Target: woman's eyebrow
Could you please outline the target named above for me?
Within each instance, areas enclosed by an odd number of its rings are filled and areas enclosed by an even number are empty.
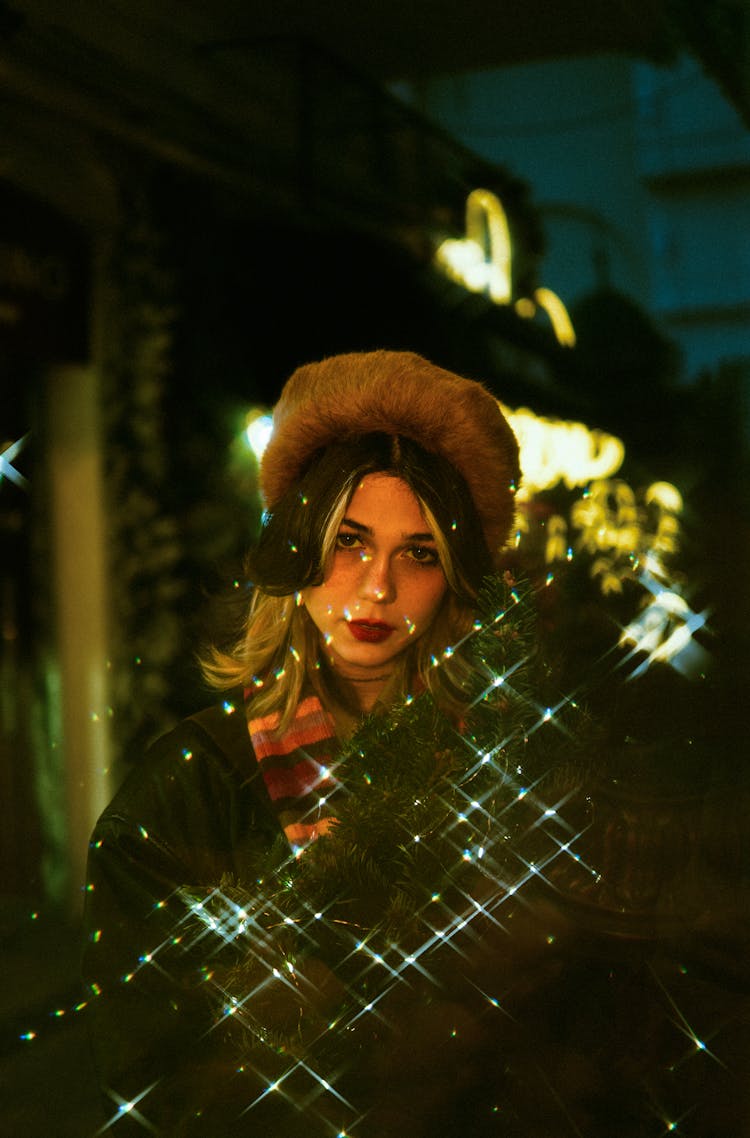
[[[349,517],[344,517],[342,520],[341,525],[345,525],[362,533],[370,535],[373,532],[370,526],[360,523]]]
[[[369,536],[373,535],[373,528],[348,517],[343,517],[341,524]],[[402,534],[402,540],[420,542],[434,541],[434,535],[429,531],[406,534]]]

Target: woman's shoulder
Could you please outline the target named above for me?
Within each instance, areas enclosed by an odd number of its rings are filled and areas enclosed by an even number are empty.
[[[203,757],[209,756],[236,773],[244,780],[254,765],[252,749],[248,732],[246,708],[242,690],[236,688],[209,705],[179,722],[170,730],[154,741],[149,747],[146,754],[146,761],[158,761],[161,756],[178,755],[189,763],[196,753],[190,749],[197,747]]]
[[[263,792],[258,779],[258,764],[251,745],[242,693],[238,690],[179,722],[149,745],[141,756],[133,760],[100,821],[137,817],[139,821],[168,813],[189,813],[195,810],[220,809],[224,802],[230,808],[230,798],[262,796]]]

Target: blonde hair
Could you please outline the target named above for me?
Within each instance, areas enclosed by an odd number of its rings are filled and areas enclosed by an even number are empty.
[[[259,585],[254,586],[241,635],[229,651],[213,647],[200,665],[207,684],[224,692],[240,685],[249,692],[254,717],[279,713],[278,731],[283,731],[291,722],[305,686],[309,685],[326,705],[341,695],[335,690],[321,658],[319,632],[302,604],[300,591],[282,596],[273,595]],[[402,653],[378,703],[388,707],[415,694],[422,687],[431,692],[440,706],[456,718],[463,711],[462,691],[470,668],[461,647],[475,624],[474,591],[458,570],[445,533],[422,496],[413,490],[432,533],[448,586],[445,597],[430,627]],[[361,471],[353,471],[345,480],[337,498],[322,524],[320,575],[324,579],[330,565],[339,528]]]

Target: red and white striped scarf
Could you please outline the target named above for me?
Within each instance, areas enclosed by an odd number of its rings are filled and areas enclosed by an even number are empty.
[[[332,811],[332,800],[339,785],[331,769],[337,743],[333,718],[327,713],[316,694],[302,698],[291,724],[281,735],[276,734],[281,714],[277,712],[258,718],[249,718],[248,725],[251,743],[271,800],[285,834],[293,850],[298,853],[327,830],[335,820]]]

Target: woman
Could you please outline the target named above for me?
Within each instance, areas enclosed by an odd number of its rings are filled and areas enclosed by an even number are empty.
[[[495,698],[502,682],[492,657],[496,649],[508,669],[508,645],[519,641],[515,628],[504,637],[504,611],[493,615],[489,637],[477,613],[483,583],[502,570],[502,556],[514,522],[514,494],[520,477],[517,443],[495,400],[482,386],[408,353],[382,351],[339,356],[299,368],[289,379],[274,411],[274,431],[260,468],[266,512],[248,572],[251,583],[245,626],[233,649],[215,649],[204,664],[209,682],[224,693],[221,706],[202,712],[153,745],[102,816],[91,839],[85,969],[91,996],[92,1043],[117,1133],[291,1134],[304,1124],[313,1133],[387,1134],[377,1048],[387,1035],[388,1016],[411,1015],[420,1000],[413,977],[408,981],[413,1010],[397,1012],[401,995],[394,980],[408,965],[413,974],[426,951],[425,929],[459,927],[434,882],[459,887],[464,863],[475,863],[480,886],[471,894],[471,914],[484,905],[493,878],[477,866],[499,846],[495,811],[487,805],[508,777],[509,697]],[[388,984],[372,970],[396,951]],[[480,715],[490,709],[492,725],[483,729]],[[404,1134],[403,1101],[397,1116]]]

